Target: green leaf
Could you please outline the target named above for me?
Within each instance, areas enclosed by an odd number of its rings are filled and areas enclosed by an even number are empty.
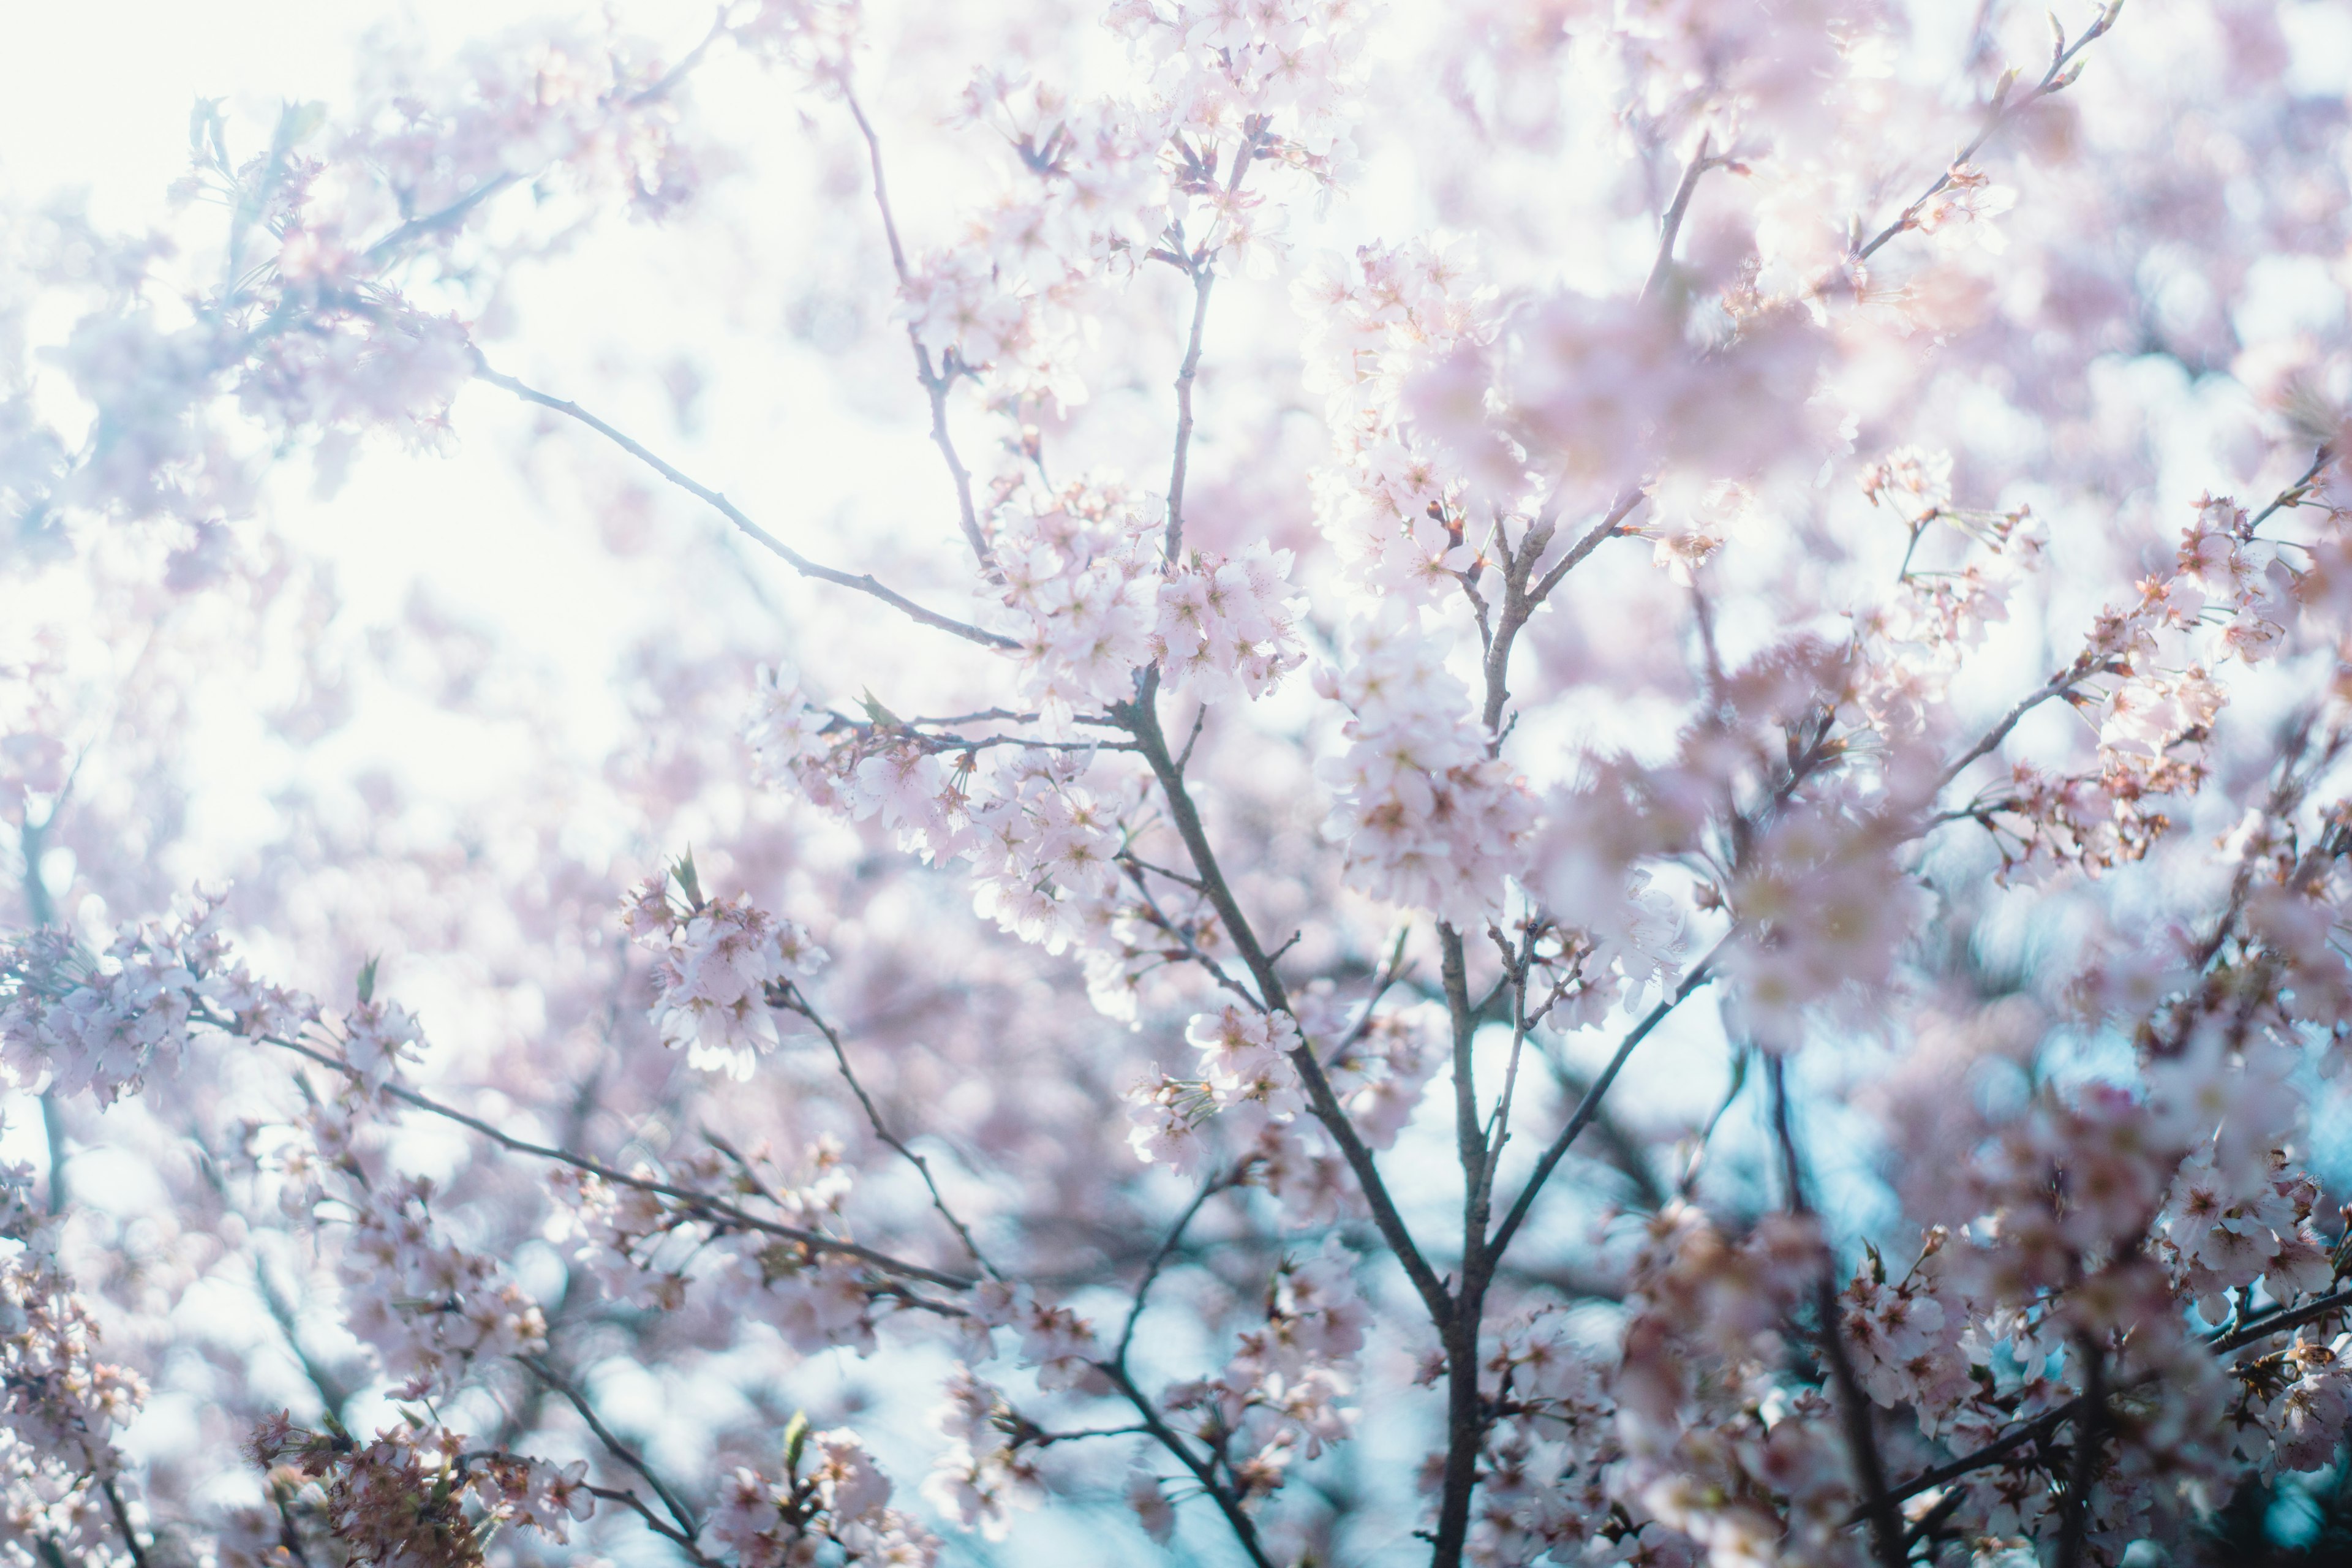
[[[785,1464],[788,1472],[796,1473],[809,1436],[810,1425],[804,1412],[796,1412],[785,1429],[783,1446]]]
[[[364,1006],[372,1002],[377,977],[380,955],[372,955],[362,967],[359,973],[356,990],[358,1001]]]
[[[671,873],[677,882],[688,901],[690,910],[698,910],[705,902],[698,882],[698,878],[690,848],[671,867]]]
[[[310,100],[296,103],[289,102],[283,106],[277,133],[278,143],[282,149],[297,146],[313,135],[325,124],[328,118],[327,105],[320,101]]]

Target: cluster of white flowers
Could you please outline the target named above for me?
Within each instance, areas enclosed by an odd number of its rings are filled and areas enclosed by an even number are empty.
[[[1912,1405],[1926,1411],[1953,1413],[1974,1392],[1967,1348],[1979,1337],[1968,1332],[1966,1299],[1949,1286],[1942,1262],[1949,1233],[1939,1228],[1927,1234],[1917,1260],[1905,1276],[1890,1281],[1876,1256],[1848,1285],[1839,1304],[1842,1321],[1857,1377],[1870,1397],[1884,1406]]]
[[[693,1067],[725,1070],[740,1080],[750,1078],[757,1057],[775,1050],[782,1040],[769,990],[814,976],[828,957],[795,923],[773,916],[740,898],[702,900],[697,888],[688,887],[688,905],[682,909],[669,895],[670,874],[643,883],[625,910],[625,924],[634,939],[656,953],[654,1016],[663,1042],[672,1049],[686,1047]]]
[[[1347,110],[1352,87],[1360,80],[1360,27],[1368,10],[1359,0],[1117,0],[1106,18],[1109,26],[1131,39],[1149,70],[1168,137],[1214,143],[1252,122],[1270,123],[1281,138],[1276,155],[1326,183],[1344,176],[1353,158]]]
[[[114,1523],[101,1492],[123,1469],[123,1459],[113,1445],[114,1429],[129,1425],[147,1399],[147,1388],[136,1371],[100,1359],[98,1324],[56,1258],[58,1221],[35,1200],[34,1173],[29,1166],[9,1164],[0,1171],[0,1561],[29,1564],[47,1560],[31,1550],[37,1543],[79,1561],[112,1564],[119,1550]]]
[[[1988,627],[2008,620],[2011,600],[2041,566],[2044,531],[2025,508],[1991,517],[1953,507],[1950,454],[1906,447],[1891,452],[1862,475],[1862,489],[1875,506],[1891,510],[1907,530],[1904,573],[1886,600],[1857,617],[1856,661],[1852,700],[1873,726],[1889,734],[1908,737],[1923,732],[1930,714],[1941,710],[1967,656],[1982,643]],[[1969,546],[1957,564],[1942,566],[1937,524]]]
[[[721,1500],[708,1527],[715,1541],[733,1552],[741,1568],[781,1568],[814,1562],[826,1543],[838,1550],[840,1562],[904,1568],[927,1568],[937,1560],[940,1543],[915,1521],[887,1506],[894,1488],[854,1432],[840,1428],[813,1433],[797,1425],[788,1437],[782,1475],[773,1478],[749,1467],[738,1467],[721,1488]]]
[[[1119,488],[1075,481],[1051,495],[1029,496],[998,513],[994,544],[1006,604],[1025,624],[1018,637],[1025,694],[1053,721],[1066,725],[1075,710],[1096,710],[1132,696],[1132,671],[1150,660],[1153,625],[1151,581],[1157,574],[1158,523]]]
[[[1470,926],[1498,907],[1518,849],[1537,826],[1535,803],[1513,768],[1493,755],[1461,681],[1445,666],[1446,639],[1404,615],[1391,614],[1360,626],[1344,666],[1318,668],[1317,689],[1349,710],[1346,751],[1318,767],[1335,801],[1325,832],[1346,847],[1349,877],[1375,896]]]
[[[124,924],[103,953],[89,953],[65,931],[46,929],[10,938],[0,948],[0,1066],[17,1086],[70,1095],[89,1092],[104,1104],[138,1090],[150,1071],[173,1072],[208,1016],[231,1021],[239,1034],[278,1034],[317,1017],[308,1000],[257,982],[232,951],[222,926],[222,893],[201,889],[177,901],[168,919]]]
[[[1287,582],[1291,553],[1254,543],[1234,557],[1194,552],[1181,563],[1163,563],[1159,555],[1160,526],[1117,488],[1075,483],[999,513],[995,545],[1006,603],[1025,623],[1018,637],[1027,695],[1056,726],[1066,726],[1075,711],[1100,710],[1131,697],[1134,670],[1156,659],[1171,687],[1189,687],[1207,701],[1235,693],[1258,698],[1302,661]]]
[[[1171,689],[1187,688],[1206,702],[1239,693],[1253,699],[1262,696],[1306,658],[1294,627],[1294,606],[1287,595],[1292,553],[1255,543],[1233,559],[1197,551],[1160,585],[1151,647]]]
[[[2285,1301],[2326,1290],[2336,1278],[2328,1246],[2312,1226],[2319,1190],[2307,1173],[2287,1173],[2283,1152],[2272,1151],[2261,1163],[2217,1158],[2220,1146],[2208,1146],[2181,1163],[2158,1222],[2158,1251],[2173,1267],[2176,1287],[2210,1322],[2225,1322],[2231,1316],[2230,1297],[2260,1283],[2273,1300]]]
[[[1040,1387],[1049,1390],[1074,1389],[1096,1394],[1110,1388],[1097,1363],[1103,1353],[1090,1321],[1063,1305],[1042,1299],[1032,1287],[989,1280],[975,1288],[972,1302],[973,1322],[987,1328],[1008,1328],[1019,1336],[1019,1364],[1033,1370]]]
[[[1249,1112],[1244,1135],[1270,1124],[1288,1123],[1303,1108],[1297,1073],[1288,1056],[1302,1042],[1297,1021],[1288,1013],[1268,1013],[1230,1003],[1216,1011],[1194,1015],[1185,1037],[1199,1052],[1201,1077],[1182,1079],[1161,1074],[1130,1088],[1127,1099],[1136,1123],[1129,1134],[1130,1144],[1143,1161],[1163,1163],[1182,1173],[1195,1168],[1200,1161],[1199,1130],[1207,1118],[1244,1107]]]
[[[923,1487],[925,1497],[968,1530],[977,1529],[990,1541],[1003,1540],[1011,1529],[1011,1510],[1035,1508],[1045,1495],[1034,1449],[1019,1441],[1021,1427],[1013,1410],[996,1386],[959,1364],[948,1381],[930,1420],[947,1441]]]
[[[2297,569],[2269,542],[2256,539],[2246,513],[2231,500],[2209,495],[2199,501],[2197,520],[2184,531],[2172,573],[2140,582],[2137,603],[2101,613],[2068,673],[2078,683],[2105,676],[2113,684],[2074,699],[2098,724],[2097,770],[2079,775],[2049,776],[2021,765],[2008,787],[1979,801],[1977,811],[2000,841],[2008,869],[2079,865],[2094,870],[2144,857],[2171,825],[2165,802],[2197,795],[2206,781],[2205,748],[2231,693],[2221,674],[2225,662],[2259,663],[2280,651],[2306,599],[2326,594],[2326,573],[2320,564]]]
[[[1470,563],[1461,518],[1470,479],[1406,418],[1403,398],[1408,379],[1454,350],[1491,336],[1493,291],[1476,285],[1468,261],[1443,244],[1420,242],[1399,247],[1361,247],[1351,258],[1327,257],[1295,287],[1294,295],[1307,328],[1307,385],[1324,394],[1335,446],[1331,461],[1315,475],[1319,527],[1372,595],[1420,603],[1455,599],[1460,590],[1454,576]],[[1483,404],[1483,386],[1465,389],[1475,418]]]
[[[1370,1311],[1352,1281],[1353,1257],[1335,1236],[1314,1256],[1284,1259],[1271,1283],[1264,1321],[1242,1332],[1233,1354],[1214,1376],[1172,1384],[1163,1395],[1166,1407],[1186,1418],[1202,1438],[1237,1452],[1229,1464],[1244,1498],[1264,1497],[1280,1489],[1294,1461],[1313,1458],[1349,1436],[1358,1412],[1341,1403],[1353,1390],[1353,1361],[1362,1347]]]
[[[1375,1007],[1367,1015],[1363,1003],[1345,1001],[1328,981],[1318,981],[1294,995],[1299,1032],[1314,1047],[1357,1132],[1370,1148],[1389,1148],[1420,1102],[1423,1086],[1440,1063],[1445,1024],[1443,1009],[1432,1003]]]
[[[1703,1559],[1721,1563],[1832,1559],[1856,1500],[1847,1458],[1822,1392],[1789,1388],[1771,1375],[1781,1326],[1823,1264],[1822,1241],[1810,1220],[1768,1214],[1746,1237],[1728,1237],[1697,1209],[1676,1201],[1649,1219],[1632,1268],[1620,1363],[1610,1383],[1623,1457],[1606,1472],[1609,1491],[1632,1521],[1602,1527],[1622,1546],[1654,1541],[1659,1526],[1689,1538]]]
[[[756,699],[745,727],[745,742],[752,752],[755,777],[768,784],[795,784],[820,805],[834,805],[835,798],[825,780],[822,764],[831,750],[824,736],[835,720],[809,693],[797,671],[791,667],[761,665],[755,673]]]
[[[1904,947],[1933,907],[1927,895],[1900,871],[1895,851],[1904,829],[1871,814],[1866,803],[1828,792],[1782,814],[1759,840],[1726,896],[1747,929],[1727,957],[1729,969],[1740,978],[1735,1024],[1757,1043],[1777,1049],[1792,1047],[1801,1037],[1801,1017],[1807,1009],[1840,997],[1866,998],[1890,981]]]
[[[401,1176],[367,1184],[347,1183],[338,1193],[341,1205],[351,1210],[350,1226],[337,1264],[348,1304],[346,1320],[354,1333],[376,1348],[388,1373],[401,1378],[410,1398],[446,1395],[472,1360],[536,1352],[546,1346],[546,1324],[541,1309],[496,1260],[453,1242],[436,1223],[430,1207],[435,1185],[423,1177]]]
[[[970,819],[970,855],[977,910],[1023,939],[1057,952],[1107,912],[1118,877],[1116,858],[1122,842],[1118,811],[1082,782],[1088,771],[1083,759],[1034,753],[1015,759],[998,772],[997,793],[973,808]]]
[[[1612,1519],[1605,1469],[1621,1457],[1602,1360],[1571,1338],[1565,1312],[1546,1307],[1498,1323],[1482,1366],[1482,1388],[1498,1415],[1486,1457],[1490,1477],[1479,1495],[1469,1550],[1472,1562],[1501,1563],[1537,1562],[1549,1551],[1554,1561],[1570,1562],[1591,1547],[1591,1557],[1604,1561],[1617,1544],[1601,1533]]]
[[[647,1188],[564,1168],[549,1178],[563,1214],[554,1236],[575,1244],[571,1256],[585,1280],[609,1300],[667,1311],[681,1307],[693,1288],[739,1318],[768,1323],[799,1353],[814,1354],[843,1345],[868,1354],[874,1347],[875,1294],[866,1268],[830,1251],[763,1232],[736,1230]],[[835,1232],[854,1184],[839,1146],[828,1137],[805,1151],[796,1168],[779,1164],[764,1149],[743,1152],[740,1168],[710,1151],[684,1154],[660,1173],[642,1163],[629,1173],[639,1180],[708,1191],[724,1189],[749,1173],[782,1222],[814,1233]]]

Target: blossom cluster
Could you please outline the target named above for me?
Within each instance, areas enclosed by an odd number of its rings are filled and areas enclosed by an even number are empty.
[[[1924,12],[1848,0],[1360,5],[1357,0],[1149,0],[870,17],[858,0],[733,0],[677,48],[566,26],[472,46],[444,69],[382,37],[349,104],[196,110],[189,175],[151,233],[108,234],[71,201],[6,212],[0,237],[0,1114],[47,1167],[0,1178],[0,1565],[576,1561],[931,1564],[970,1530],[1011,1559],[1053,1554],[1046,1509],[1081,1510],[1095,1555],[1310,1562],[1654,1565],[2256,1560],[2284,1499],[2326,1512],[2352,1411],[2352,1237],[2328,1136],[2352,1034],[2351,113],[2325,64],[2336,1],[2186,0],[2153,27],[2108,3],[2042,19],[1989,5],[1961,40]],[[423,559],[405,610],[378,625],[378,537],[309,526],[512,400],[523,495],[601,540],[478,605],[478,559]],[[772,374],[794,411],[761,486],[712,447],[755,418]],[[551,312],[629,290],[657,276],[662,311]]]
[[[688,905],[682,910],[668,893],[669,875],[650,879],[640,888],[625,911],[625,922],[633,939],[656,953],[655,1013],[661,1039],[670,1049],[686,1048],[692,1066],[726,1071],[739,1079],[750,1077],[757,1056],[774,1051],[782,1040],[770,992],[810,978],[824,965],[828,955],[802,929],[740,899],[701,900],[688,864],[682,877]]]

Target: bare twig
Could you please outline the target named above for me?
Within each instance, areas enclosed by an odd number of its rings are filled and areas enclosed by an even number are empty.
[[[952,1229],[982,1272],[993,1279],[1002,1277],[985,1257],[965,1223],[954,1214],[942,1195],[925,1158],[889,1131],[877,1107],[852,1068],[841,1037],[795,987],[788,992],[787,1008],[814,1025],[830,1046],[840,1072],[861,1106],[876,1136],[912,1165],[919,1173],[929,1195],[933,1207]]]
[[[1181,255],[1180,265],[1192,279],[1194,299],[1187,347],[1174,385],[1179,413],[1168,495],[1164,555],[1171,571],[1181,562],[1183,538],[1183,500],[1187,476],[1190,443],[1194,426],[1192,391],[1202,351],[1203,334],[1212,289],[1215,280],[1214,252],[1204,244],[1200,253]],[[1260,143],[1260,133],[1255,128],[1245,133],[1236,150],[1226,195],[1237,195]]]
[[[605,1426],[583,1394],[540,1356],[525,1354],[515,1358],[571,1405],[595,1437],[614,1458],[643,1479],[664,1506],[685,1541],[690,1542],[699,1535],[699,1525],[679,1500],[638,1455]]]
[[[563,415],[597,432],[672,483],[719,511],[740,531],[804,576],[863,593],[888,605],[919,623],[993,649],[1013,650],[1014,640],[934,612],[887,588],[870,574],[852,574],[815,563],[789,547],[756,523],[719,492],[700,484],[617,428],[572,402],[552,396],[491,368],[477,352],[475,377],[505,389],[523,400]]]
[[[1213,1196],[1238,1184],[1247,1167],[1245,1163],[1220,1174],[1213,1174],[1184,1208],[1146,1265],[1138,1285],[1113,1357],[1113,1363],[1124,1371],[1137,1326],[1157,1279],[1181,1241],[1183,1235],[1201,1210]]]
[[[1737,933],[1728,933],[1685,975],[1680,984],[1662,998],[1626,1035],[1552,1142],[1548,1146],[1487,1247],[1490,1256],[1500,1258],[1520,1229],[1544,1184],[1580,1134],[1597,1114],[1601,1101],[1636,1047],[1686,998],[1712,979],[1716,962]]]
[[[583,1489],[601,1500],[623,1504],[635,1512],[648,1528],[679,1547],[698,1568],[721,1568],[717,1561],[701,1552],[692,1540],[654,1511],[633,1491],[624,1489],[611,1489],[587,1484]]]
[[[961,460],[947,424],[948,396],[956,374],[952,352],[936,365],[920,335],[918,323],[910,321],[907,328],[921,384],[929,404],[932,440],[940,452],[954,483],[961,529],[983,573],[993,581],[1001,575],[976,513],[970,472]],[[902,291],[911,286],[910,271],[889,201],[878,137],[845,75],[837,83],[866,146],[874,194],[896,273]]]

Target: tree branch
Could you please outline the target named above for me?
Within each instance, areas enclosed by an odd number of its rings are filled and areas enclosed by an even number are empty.
[[[1221,1511],[1254,1568],[1276,1568],[1258,1539],[1255,1525],[1232,1489],[1218,1479],[1209,1463],[1199,1458],[1179,1435],[1171,1428],[1121,1366],[1111,1363],[1096,1363],[1136,1410],[1146,1431],[1187,1469]]]
[[[1499,1259],[1523,1225],[1541,1188],[1584,1128],[1591,1122],[1604,1096],[1636,1047],[1682,1003],[1712,978],[1714,966],[1737,932],[1729,932],[1698,963],[1674,991],[1663,997],[1624,1037],[1551,1144],[1548,1146],[1487,1248],[1488,1256]]]
[[[2068,47],[2062,38],[2042,79],[2020,100],[2009,96],[2015,79],[2015,69],[2004,76],[1990,103],[1985,125],[1952,159],[1943,174],[1874,238],[1853,249],[1849,259],[1858,265],[1912,226],[1926,205],[1952,184],[1954,170],[1966,163],[2021,110],[2071,85],[2079,71],[2069,71],[2084,47],[2109,30],[2122,9],[2123,0],[2110,0],[2095,21]]]
[[[552,396],[491,368],[477,351],[474,376],[501,387],[523,400],[559,413],[597,432],[672,483],[717,510],[740,531],[803,575],[868,595],[920,623],[992,649],[1010,651],[1018,647],[1014,640],[931,611],[888,588],[868,574],[855,574],[815,563],[788,546],[757,524],[720,493],[700,484],[623,432],[572,402]]]
[[[884,1271],[958,1289],[970,1289],[976,1281],[969,1277],[911,1263],[860,1245],[765,1219],[712,1194],[624,1173],[593,1159],[516,1138],[485,1121],[396,1084],[385,1084],[379,1091],[399,1101],[472,1130],[507,1150],[563,1163],[617,1184],[677,1199],[695,1214],[793,1241],[813,1251],[858,1258]],[[324,1052],[279,1036],[255,1037],[364,1083],[364,1077],[357,1068]],[[211,1015],[205,1021],[233,1035],[232,1022]]]
[[[538,1355],[521,1354],[514,1358],[569,1403],[602,1445],[619,1461],[644,1479],[672,1518],[684,1541],[689,1544],[699,1535],[699,1525],[679,1500],[642,1458],[606,1426],[583,1394]]]
[[[955,488],[961,526],[978,564],[992,581],[1002,577],[975,510],[971,476],[956,450],[947,422],[948,395],[955,375],[952,353],[937,367],[920,336],[918,324],[910,320],[907,327],[921,384],[929,400],[931,422],[930,436],[947,465]],[[902,297],[911,286],[911,274],[889,201],[878,137],[844,74],[837,83],[866,147],[874,193]]]
[[[1660,238],[1655,259],[1637,299],[1644,303],[1654,296],[1671,268],[1674,247],[1696,184],[1706,172],[1720,165],[1721,160],[1710,158],[1711,132],[1703,132],[1695,153],[1685,167],[1668,208],[1662,219]]]
[[[1288,1012],[1286,989],[1225,879],[1181,773],[1171,756],[1157,714],[1157,668],[1145,671],[1137,699],[1114,710],[1136,739],[1169,804],[1171,816],[1208,898],[1255,982],[1263,1005],[1269,1011]],[[1438,1323],[1445,1321],[1452,1309],[1446,1289],[1412,1240],[1378,1170],[1372,1153],[1352,1125],[1314,1051],[1303,1041],[1287,1057],[1302,1080],[1312,1112],[1330,1134],[1357,1180],[1377,1228]]]
[[[876,1137],[914,1166],[930,1196],[932,1206],[953,1230],[979,1268],[990,1278],[1003,1278],[997,1269],[989,1262],[965,1224],[950,1209],[940,1192],[926,1160],[888,1130],[877,1105],[855,1073],[839,1036],[816,1011],[796,986],[788,989],[788,1008],[811,1023],[822,1033],[831,1048],[841,1074],[863,1109]]]
[[[1813,1281],[1812,1294],[1822,1353],[1837,1393],[1837,1405],[1848,1447],[1864,1497],[1860,1512],[1868,1520],[1882,1568],[1906,1568],[1907,1555],[1901,1520],[1887,1487],[1884,1467],[1875,1444],[1869,1401],[1861,1387],[1846,1349],[1831,1271],[1832,1260],[1825,1241],[1822,1263]],[[1805,1194],[1802,1167],[1790,1121],[1784,1058],[1768,1053],[1766,1059],[1774,1134],[1782,1158],[1788,1213],[1808,1217],[1813,1213]]]

